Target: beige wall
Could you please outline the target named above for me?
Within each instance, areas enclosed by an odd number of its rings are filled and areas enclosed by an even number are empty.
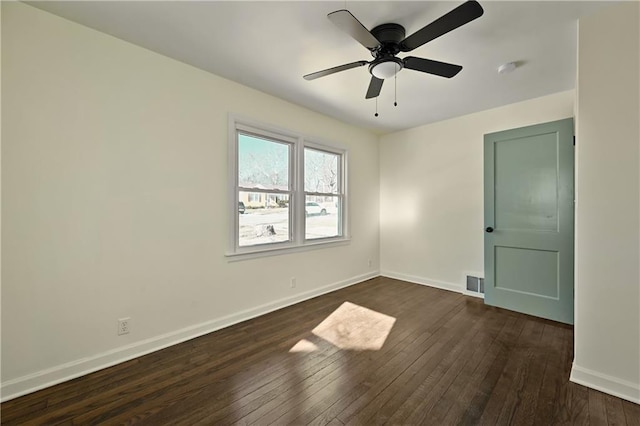
[[[381,274],[389,276],[460,291],[465,287],[465,274],[477,274],[483,277],[483,135],[488,133],[566,118],[573,116],[574,92],[568,91],[383,136],[380,143]]]
[[[640,403],[640,157],[640,32],[640,3],[634,2],[608,8],[579,22],[577,105],[576,244],[575,353],[572,380]]]
[[[377,136],[106,35],[17,2],[2,2],[2,203],[2,266],[2,385],[4,398],[143,353],[300,299],[377,275],[379,249]],[[349,153],[349,183],[351,208],[351,244],[300,253],[229,263],[224,256],[227,242],[227,122],[229,112],[347,146]],[[131,316],[131,335],[116,336],[116,319]],[[289,288],[290,277],[297,277],[297,289]]]

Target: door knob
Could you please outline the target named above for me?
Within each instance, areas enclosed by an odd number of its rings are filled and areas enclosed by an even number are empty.
[[[491,233],[495,230],[491,227],[487,227],[486,230],[487,233]]]

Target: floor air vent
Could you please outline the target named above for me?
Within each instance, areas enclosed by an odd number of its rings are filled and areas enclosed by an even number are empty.
[[[473,293],[484,294],[484,278],[466,275],[466,291]]]

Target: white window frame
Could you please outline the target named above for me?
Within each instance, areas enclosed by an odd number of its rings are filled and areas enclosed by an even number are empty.
[[[302,237],[308,242],[316,242],[339,238],[344,234],[344,217],[343,210],[345,210],[346,200],[345,170],[346,166],[346,155],[344,150],[310,141],[305,141],[302,148],[303,157],[301,161],[303,170],[300,180],[302,185],[303,207],[304,211],[307,196],[330,196],[339,198],[340,209],[337,213],[341,216],[338,225],[339,237],[330,237],[310,239],[306,239],[306,220],[304,220]],[[339,155],[338,168],[338,193],[329,193],[306,191],[304,187],[304,150],[307,148],[321,152]]]
[[[233,261],[281,254],[338,245],[348,244],[350,240],[348,232],[348,214],[347,175],[348,152],[345,148],[333,143],[324,143],[295,132],[258,122],[248,118],[230,114],[228,129],[228,205],[229,223],[228,244],[226,255],[229,261]],[[306,195],[304,185],[304,147],[339,155],[339,193],[330,195],[341,197],[339,224],[341,235],[333,237],[305,240],[305,230],[306,222],[305,209]],[[290,191],[266,190],[255,188],[240,188],[238,178],[238,133],[249,134],[283,143],[290,144],[289,173]],[[239,195],[240,190],[248,190],[252,192],[281,193],[289,194],[289,241],[240,247],[239,242],[239,215],[238,211]]]

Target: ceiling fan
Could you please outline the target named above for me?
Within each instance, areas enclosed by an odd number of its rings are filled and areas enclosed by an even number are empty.
[[[370,51],[374,58],[371,62],[363,60],[342,65],[305,75],[304,80],[312,80],[346,70],[367,65],[372,76],[366,95],[366,99],[374,98],[379,96],[384,79],[395,76],[400,70],[404,68],[449,78],[453,77],[461,70],[462,66],[411,56],[399,59],[396,55],[401,52],[409,52],[481,16],[484,10],[476,0],[469,0],[411,35],[405,38],[405,30],[403,26],[393,23],[384,24],[377,26],[370,31],[347,10],[339,10],[331,13],[327,16],[330,21],[357,41]]]

